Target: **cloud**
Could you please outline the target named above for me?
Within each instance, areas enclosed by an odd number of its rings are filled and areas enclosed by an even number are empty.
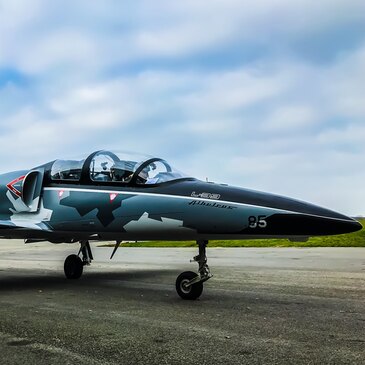
[[[14,64],[26,72],[40,74],[42,70],[58,66],[64,66],[64,62],[82,62],[84,67],[90,68],[95,71],[104,66],[140,61],[150,57],[159,59],[187,57],[224,49],[227,44],[239,49],[256,43],[269,50],[278,50],[282,52],[301,52],[295,44],[311,44],[323,34],[328,35],[322,39],[321,44],[325,47],[334,42],[330,35],[338,28],[345,29],[355,27],[354,32],[365,34],[361,30],[364,19],[365,5],[359,0],[344,2],[340,0],[311,1],[267,0],[253,2],[232,0],[223,2],[216,0],[210,1],[209,6],[202,2],[188,1],[182,3],[166,1],[140,1],[123,3],[112,0],[89,2],[66,3],[59,1],[34,0],[26,2],[19,0],[10,3],[3,1],[1,5],[0,20],[0,44],[2,51],[0,58],[0,63],[5,65]],[[351,43],[342,38],[335,41],[344,45]],[[228,49],[231,56],[235,50]],[[355,35],[350,33],[347,40]]]
[[[278,108],[273,110],[267,121],[265,122],[264,127],[266,131],[273,132],[281,132],[291,130],[298,132],[309,127],[310,127],[316,123],[320,122],[321,117],[320,113],[310,106],[300,105],[283,105]]]
[[[241,110],[280,94],[285,86],[285,79],[280,75],[261,75],[255,70],[238,70],[234,71],[224,72],[206,76],[202,81],[201,86],[198,90],[191,93],[182,99],[182,106],[188,110],[201,111],[214,114],[230,112],[234,110]]]
[[[361,142],[365,140],[365,125],[357,124],[347,124],[340,126],[336,128],[329,128],[325,130],[317,136],[317,140],[320,144],[325,145],[340,146],[347,145],[351,145],[354,147],[359,146]]]

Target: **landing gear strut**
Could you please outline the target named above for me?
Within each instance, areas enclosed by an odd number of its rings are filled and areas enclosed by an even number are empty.
[[[192,259],[191,261],[197,262],[199,266],[199,270],[198,276],[196,273],[189,271],[181,273],[178,277],[176,281],[176,289],[179,296],[183,299],[190,300],[194,300],[200,297],[203,291],[203,283],[208,280],[213,276],[210,272],[209,266],[207,264],[206,248],[208,241],[202,240],[197,242],[199,249],[199,254]]]
[[[93,257],[90,245],[88,241],[80,241],[81,246],[78,255],[72,254],[74,255],[69,255],[66,259],[64,263],[64,272],[67,279],[78,279],[82,276],[83,270],[84,265],[90,265],[93,259]],[[80,254],[82,254],[82,258],[80,258]]]

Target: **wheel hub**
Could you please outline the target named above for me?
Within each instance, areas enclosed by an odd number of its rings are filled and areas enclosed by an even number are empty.
[[[186,294],[190,293],[191,289],[191,286],[188,286],[189,280],[186,279],[181,282],[181,290]]]

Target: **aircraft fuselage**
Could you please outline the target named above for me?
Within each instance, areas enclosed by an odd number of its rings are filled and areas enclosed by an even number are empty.
[[[56,242],[67,242],[85,239],[112,240],[194,240],[268,238],[277,237],[301,240],[308,237],[346,233],[358,230],[362,227],[358,222],[344,215],[307,203],[275,195],[191,179],[183,179],[154,186],[133,187],[104,185],[101,183],[86,185],[57,182],[47,182],[42,185],[38,209],[33,212],[21,211],[21,196],[17,196],[9,187],[8,183],[28,174],[28,170],[0,176],[0,221],[11,224],[0,229],[1,236],[20,238],[46,239]]]

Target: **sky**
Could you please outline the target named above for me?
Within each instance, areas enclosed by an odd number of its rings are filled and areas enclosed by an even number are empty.
[[[365,2],[361,0],[214,0],[156,1],[76,0],[0,0],[0,172],[32,167],[57,158],[79,156],[100,149],[135,151],[164,158],[181,170],[194,177],[284,195],[311,202],[350,215],[365,215]]]

